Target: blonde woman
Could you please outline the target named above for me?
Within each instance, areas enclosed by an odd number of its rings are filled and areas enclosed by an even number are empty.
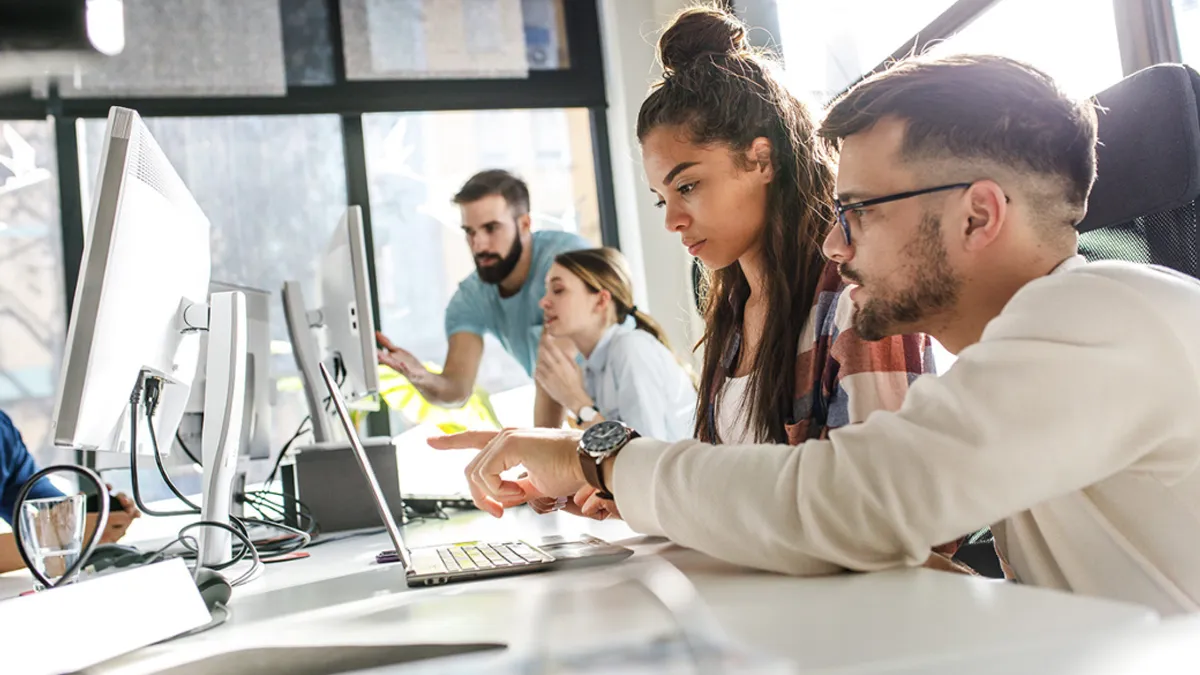
[[[693,436],[696,393],[691,379],[670,349],[659,325],[634,305],[629,269],[622,255],[612,247],[571,251],[557,256],[546,277],[546,292],[540,304],[544,314],[543,330],[549,336],[570,341],[583,357],[582,367],[552,341],[545,341],[534,375],[541,388],[565,409],[568,421],[585,428],[605,419],[619,420],[646,436],[677,441]]]

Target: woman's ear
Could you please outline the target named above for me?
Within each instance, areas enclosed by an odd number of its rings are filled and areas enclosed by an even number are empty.
[[[596,298],[594,307],[596,312],[602,314],[606,313],[608,309],[612,304],[612,298],[611,293],[607,290],[600,290],[595,294]]]
[[[770,140],[765,137],[757,137],[751,144],[747,151],[746,158],[751,164],[753,171],[759,176],[763,183],[769,183],[773,180],[774,172],[772,158],[772,145]]]

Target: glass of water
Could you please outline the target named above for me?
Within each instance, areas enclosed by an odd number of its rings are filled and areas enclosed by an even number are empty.
[[[25,550],[36,569],[52,582],[61,577],[80,557],[85,536],[86,502],[85,494],[78,494],[62,497],[54,497],[28,500],[23,503],[20,516],[22,539]]]

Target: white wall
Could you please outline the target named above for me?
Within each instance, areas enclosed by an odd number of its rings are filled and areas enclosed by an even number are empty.
[[[679,235],[665,231],[662,212],[656,209],[642,169],[640,151],[635,134],[637,114],[651,84],[662,74],[655,58],[655,45],[659,30],[679,10],[693,3],[687,0],[600,0],[599,5],[608,104],[608,117],[614,185],[621,246],[633,269],[638,307],[652,314],[663,325],[676,352],[682,357],[691,357],[691,348],[702,332],[702,323],[694,307],[691,286],[691,258],[680,243]]]

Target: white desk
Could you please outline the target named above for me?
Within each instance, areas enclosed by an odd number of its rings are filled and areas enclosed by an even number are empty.
[[[969,673],[973,675],[1119,675],[1194,675],[1200,668],[1200,615],[1183,618],[1169,618],[1160,623],[1128,629],[1104,629],[1083,635],[1065,636],[1050,634],[1034,642],[983,651],[969,658],[959,655],[897,660],[884,667],[860,671],[880,675],[915,675],[927,673]]]
[[[686,574],[720,624],[739,642],[793,659],[804,673],[860,673],[907,667],[921,673],[924,665],[1044,644],[1049,635],[1056,640],[1084,640],[1100,634],[1121,634],[1156,625],[1156,615],[1143,607],[922,569],[801,579],[743,570],[657,540],[637,538],[620,522],[596,523],[563,515],[541,518],[528,513],[497,520],[475,512],[409,527],[409,546],[520,536],[533,540],[542,535],[587,532],[632,546],[638,557],[660,555]],[[644,634],[672,630],[671,620],[634,586],[600,589],[585,570],[505,578],[426,589],[405,589],[395,565],[375,565],[374,554],[391,546],[384,535],[342,540],[310,548],[311,558],[268,566],[263,578],[235,590],[230,622],[207,633],[143,650],[88,672],[105,673],[151,672],[190,655],[272,645],[416,643],[446,641],[515,643],[527,638],[532,628],[527,599],[536,591],[572,585],[555,604],[553,617],[541,619],[538,631],[555,639],[589,642],[602,626]],[[10,596],[19,577],[0,577],[0,597]]]

